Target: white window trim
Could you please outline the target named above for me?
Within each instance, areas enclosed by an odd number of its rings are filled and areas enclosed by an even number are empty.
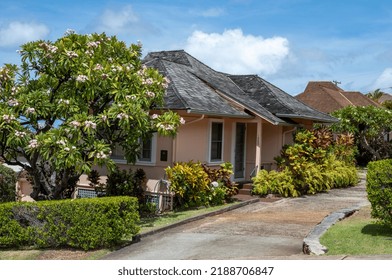
[[[218,165],[224,163],[224,145],[225,145],[224,141],[225,129],[225,125],[224,120],[220,119],[210,119],[209,123],[208,140],[208,157],[207,161],[209,165]],[[211,151],[212,131],[212,124],[215,123],[222,123],[222,146],[221,153],[222,157],[221,160],[212,161],[211,158]]]
[[[145,161],[137,159],[135,165],[146,166],[155,166],[156,162],[157,141],[157,133],[153,133],[151,141],[151,161]]]
[[[151,146],[152,151],[151,152],[151,161],[144,161],[137,159],[135,163],[135,165],[142,166],[155,166],[156,162],[156,158],[157,142],[157,133],[153,133],[151,141],[152,145]],[[118,164],[128,164],[127,160],[126,159],[112,158],[113,161]]]

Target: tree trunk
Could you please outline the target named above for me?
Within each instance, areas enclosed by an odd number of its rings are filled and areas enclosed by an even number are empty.
[[[60,172],[56,172],[49,162],[45,162],[40,164],[35,165],[30,174],[33,178],[33,191],[30,196],[36,200],[56,199],[69,198],[74,190],[77,182],[81,174],[76,173],[74,170],[70,169]]]

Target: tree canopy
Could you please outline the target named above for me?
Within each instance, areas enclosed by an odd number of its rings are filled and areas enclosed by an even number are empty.
[[[94,165],[105,165],[110,169],[114,167],[114,162],[110,157],[112,149],[117,145],[123,147],[128,162],[134,162],[137,158],[140,139],[148,139],[154,131],[164,135],[175,135],[178,127],[183,121],[177,114],[167,111],[151,115],[150,110],[162,107],[165,90],[170,82],[154,69],[145,67],[141,61],[141,44],[133,44],[128,46],[114,36],[110,37],[105,34],[80,35],[73,32],[67,32],[63,37],[54,42],[40,40],[23,44],[19,52],[21,59],[20,65],[5,64],[0,70],[0,158],[8,164],[22,166],[31,177],[34,186],[32,197],[37,199],[41,195],[51,198],[59,198],[65,195],[81,173],[88,173]]]
[[[363,107],[359,106],[349,106],[332,113],[332,115],[340,119],[340,122],[336,123],[332,126],[334,131],[339,133],[348,132],[353,133],[355,138],[359,153],[357,158],[360,164],[366,164],[371,160],[378,160],[390,157],[392,156],[392,145],[389,138],[390,133],[392,130],[392,111],[388,109],[372,106],[367,106]]]

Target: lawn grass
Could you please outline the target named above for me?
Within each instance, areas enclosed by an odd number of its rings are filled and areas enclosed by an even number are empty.
[[[328,230],[320,239],[321,244],[328,248],[327,255],[375,255],[392,254],[392,229],[376,223],[376,220],[371,218],[370,213],[371,209],[370,206],[362,209],[356,214],[337,223]]]

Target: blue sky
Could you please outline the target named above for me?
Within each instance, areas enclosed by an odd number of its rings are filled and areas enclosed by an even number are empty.
[[[144,55],[151,51],[183,49],[214,69],[233,74],[257,74],[294,96],[303,91],[309,81],[324,80],[341,82],[340,86],[345,90],[353,90],[365,93],[380,88],[387,92],[392,92],[392,23],[392,1],[386,0],[222,0],[167,1],[163,0],[111,0],[107,1],[61,0],[0,0],[0,65],[19,62],[19,57],[16,51],[20,45],[28,41],[43,39],[53,41],[62,36],[67,29],[72,29],[79,33],[105,32],[110,35],[114,35],[130,44],[141,40]]]

